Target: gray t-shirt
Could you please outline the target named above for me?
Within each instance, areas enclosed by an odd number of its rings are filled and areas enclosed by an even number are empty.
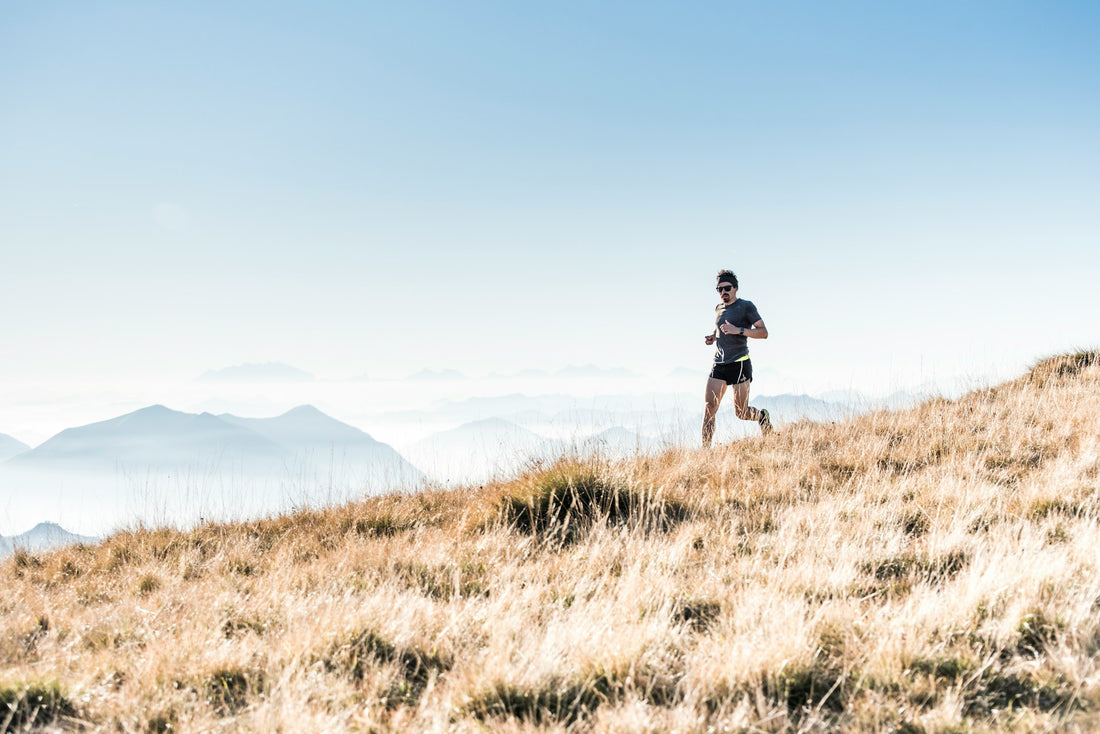
[[[714,360],[715,364],[727,364],[733,362],[749,353],[747,338],[738,334],[725,334],[721,331],[720,327],[723,322],[728,321],[735,327],[751,328],[753,324],[761,319],[756,307],[752,302],[744,299],[738,299],[728,306],[720,304],[716,308],[715,326],[717,337],[715,343],[716,351]]]

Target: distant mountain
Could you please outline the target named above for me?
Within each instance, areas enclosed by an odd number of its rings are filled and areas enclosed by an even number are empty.
[[[282,363],[266,363],[264,364],[243,364],[206,372],[197,379],[201,381],[212,382],[303,382],[314,381],[315,377],[310,373]]]
[[[636,433],[620,426],[612,426],[589,436],[580,443],[579,450],[585,454],[594,454],[610,458],[623,458],[631,456],[637,453],[644,453],[657,447],[659,442]]]
[[[571,425],[588,423],[593,415],[603,416],[594,422],[602,424],[623,423],[614,417],[624,412],[647,411],[677,406],[683,402],[683,396],[676,394],[621,395],[610,394],[582,397],[561,393],[535,395],[511,394],[470,398],[463,400],[442,400],[433,405],[430,411],[405,411],[385,414],[386,417],[411,419],[444,418],[458,422],[466,422],[488,418],[502,418],[514,423],[522,423],[521,417],[538,423],[537,416],[564,420]],[[691,405],[701,402],[701,397],[692,394],[688,399]]]
[[[611,425],[617,425],[649,435],[666,435],[668,423],[677,421],[680,415],[702,409],[702,395],[669,393],[659,394],[603,394],[584,396],[557,394],[528,395],[514,393],[489,397],[476,397],[463,400],[443,400],[436,403],[428,410],[401,411],[381,414],[378,419],[408,425],[423,425],[444,422],[463,424],[491,418],[498,418],[545,435],[563,435],[573,437],[587,434]],[[419,466],[419,459],[409,457]]]
[[[134,470],[168,470],[188,467],[206,469],[230,468],[241,474],[269,473],[290,468],[299,473],[306,464],[323,471],[331,471],[334,466],[360,474],[366,469],[376,470],[377,478],[389,477],[403,487],[422,478],[421,473],[392,448],[358,429],[331,418],[312,406],[301,406],[275,418],[260,419],[205,413],[197,415],[175,411],[158,404],[108,421],[65,430],[34,449],[14,457],[4,465],[20,469],[112,471],[120,468]]]
[[[388,491],[413,489],[423,485],[425,475],[389,446],[306,405],[271,419],[249,419],[230,415],[188,414],[157,405],[106,421],[63,431],[38,447],[0,463],[0,492],[9,521],[32,522],[45,516],[99,530],[137,522],[156,524],[190,523],[202,519],[245,519],[304,506],[321,506]]]
[[[559,378],[628,378],[639,377],[638,373],[632,371],[624,368],[602,368],[588,363],[588,365],[572,366],[568,366],[553,373],[553,376]]]
[[[768,409],[772,414],[772,420],[776,422],[793,422],[799,420],[809,420],[819,422],[829,422],[843,419],[851,415],[851,411],[845,406],[824,401],[808,395],[800,394],[777,394],[750,398],[750,403],[754,406]]]
[[[821,400],[847,409],[852,412],[859,412],[883,408],[894,409],[910,407],[933,396],[927,393],[916,393],[905,391],[898,391],[885,396],[872,396],[853,390],[835,390],[815,395]]]
[[[450,421],[454,424],[465,424],[493,418],[500,419],[543,435],[569,436],[577,444],[576,437],[614,426],[657,440],[663,445],[682,443],[690,445],[698,439],[704,401],[701,390],[688,392],[600,394],[582,397],[561,393],[530,395],[518,393],[437,401],[430,409],[380,414],[379,419],[410,425],[427,425]],[[806,394],[787,394],[771,395],[754,393],[750,404],[772,411],[773,420],[780,424],[808,420],[827,423],[843,419],[873,407],[830,402]],[[748,436],[757,426],[733,418],[733,398],[728,393],[719,412],[719,424],[729,421],[733,434],[740,434],[742,427]],[[422,469],[422,456],[410,457]]]
[[[114,470],[120,467],[142,468],[147,467],[165,468],[191,465],[212,459],[236,461],[249,460],[257,464],[267,464],[279,458],[285,451],[281,446],[251,430],[234,425],[208,413],[197,415],[175,411],[157,404],[110,420],[62,431],[36,448],[10,459],[7,465],[23,469],[38,468],[73,470]]]
[[[493,372],[488,375],[488,379],[517,379],[540,378],[550,376],[546,370],[540,369],[529,368],[523,369],[513,373],[503,373]]]
[[[601,456],[608,458],[620,458],[651,450],[658,445],[657,441],[620,426],[613,426],[588,435],[564,440],[549,438],[502,418],[490,418],[469,422],[452,429],[436,433],[405,448],[403,453],[436,480],[444,482],[479,482],[511,475],[536,462],[552,461],[566,455]]]
[[[510,448],[526,450],[535,447],[539,447],[552,442],[548,439],[511,422],[497,418],[490,418],[470,422],[455,428],[437,433],[418,442],[414,446],[430,445],[434,449],[468,449],[471,442],[493,450]]]
[[[518,393],[510,394],[485,397],[474,397],[459,401],[449,400],[440,401],[433,406],[430,415],[436,415],[454,420],[467,422],[494,417],[506,417],[511,413],[527,410],[535,410],[548,413],[576,404],[577,398],[562,394],[531,396]]]
[[[322,470],[337,467],[343,472],[371,478],[374,484],[391,478],[393,485],[405,486],[421,483],[424,475],[390,446],[376,440],[364,431],[330,417],[313,406],[305,405],[295,408],[277,417],[264,419],[246,418],[225,414],[217,416],[230,424],[248,429],[293,453],[297,459],[309,461]]]
[[[927,392],[915,393],[904,391],[897,391],[883,397],[879,400],[879,404],[883,407],[889,409],[900,409],[912,407],[935,396]]]
[[[531,462],[559,455],[568,448],[565,442],[549,439],[508,421],[496,417],[467,423],[455,428],[434,434],[405,448],[404,455],[438,481],[480,481],[511,474]]]
[[[853,405],[861,403],[869,399],[858,391],[853,390],[837,389],[816,394],[814,397],[826,402],[842,405]]]
[[[524,369],[510,374],[493,373],[488,376],[491,378],[542,378],[546,377],[561,378],[626,378],[639,377],[638,373],[624,368],[603,368],[590,364],[585,365],[570,365],[553,372],[549,372],[543,369],[531,368]]]
[[[372,444],[381,445],[366,433],[357,428],[339,421],[325,414],[314,406],[303,405],[292,409],[279,416],[270,418],[246,418],[224,413],[217,417],[229,423],[250,429],[270,440],[287,447],[358,443],[366,441]]]
[[[457,370],[451,369],[439,370],[425,369],[411,375],[407,378],[412,381],[444,381],[467,380],[467,376]]]
[[[14,438],[5,434],[0,434],[0,462],[29,450],[29,446]]]
[[[91,544],[99,542],[98,538],[83,536],[71,533],[55,523],[43,522],[26,532],[12,537],[0,537],[0,557],[7,555],[18,549],[22,549],[33,553],[76,544]]]
[[[529,368],[518,371],[511,376],[518,378],[539,378],[548,376],[549,374],[546,370],[534,368]]]

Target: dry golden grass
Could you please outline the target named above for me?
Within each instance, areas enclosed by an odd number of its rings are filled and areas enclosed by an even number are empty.
[[[676,451],[616,464],[565,461],[506,483],[466,490],[386,497],[335,509],[237,525],[206,525],[189,532],[146,530],[116,534],[101,544],[35,556],[21,553],[0,564],[0,731],[39,729],[115,731],[595,731],[599,732],[826,731],[906,732],[1096,730],[1100,720],[1100,353],[1086,352],[1041,362],[1028,377],[952,401],[933,400],[909,411],[872,413],[839,425],[789,425],[775,435],[706,451]]]

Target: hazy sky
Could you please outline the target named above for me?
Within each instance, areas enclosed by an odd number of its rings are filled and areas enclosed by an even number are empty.
[[[429,367],[477,374],[589,363],[658,375],[680,365],[707,370],[716,269],[733,267],[773,334],[754,348],[754,363],[786,375],[780,389],[909,385],[921,380],[1019,371],[1038,356],[1100,342],[1100,16],[1097,2],[464,2],[25,2],[0,4],[0,304],[4,317],[0,378],[7,386],[87,383],[99,379],[189,380],[207,370],[248,362],[285,362],[323,377],[401,375]]]

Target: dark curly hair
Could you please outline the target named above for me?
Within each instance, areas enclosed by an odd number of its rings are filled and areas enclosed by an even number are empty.
[[[737,278],[733,271],[726,269],[718,271],[717,278],[717,283],[727,282],[732,284],[735,289],[739,287]]]

